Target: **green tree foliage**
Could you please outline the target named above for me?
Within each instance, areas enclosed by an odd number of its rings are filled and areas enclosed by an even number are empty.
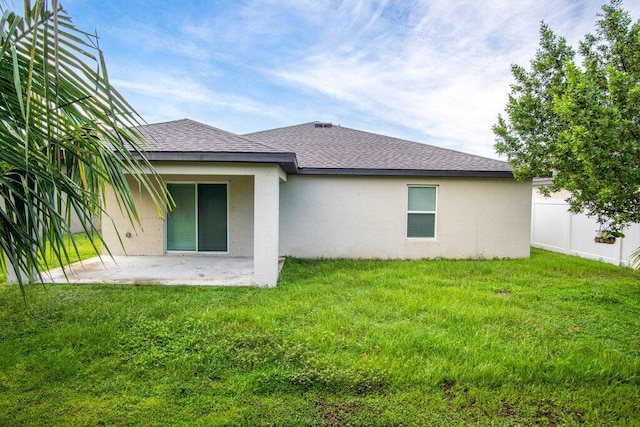
[[[511,66],[515,80],[505,110],[505,116],[500,115],[493,129],[496,136],[495,147],[498,153],[505,155],[513,166],[516,178],[552,177],[552,183],[544,189],[547,193],[564,189],[572,193],[568,201],[573,212],[584,212],[595,217],[610,230],[619,231],[627,224],[640,221],[640,21],[633,23],[629,13],[623,10],[621,1],[615,0],[603,6],[596,24],[595,33],[586,35],[580,44],[578,52],[581,63],[576,62],[576,53],[563,37],[558,36],[544,23],[540,31],[540,46],[528,70],[518,65]]]
[[[33,1],[25,0],[23,17],[10,9],[4,1],[0,3],[2,37],[0,43],[0,258],[8,260],[7,268],[15,272],[20,282],[32,279],[31,272],[37,271],[38,258],[46,260],[45,252],[52,251],[57,263],[65,263],[74,250],[63,245],[63,238],[70,235],[69,220],[72,211],[86,226],[85,231],[90,232],[95,229],[94,218],[102,212],[108,187],[112,188],[118,205],[134,224],[138,219],[128,177],[138,186],[150,192],[161,215],[166,201],[165,188],[142,154],[138,142],[140,138],[135,129],[142,121],[125,100],[109,83],[102,53],[97,44],[97,38],[77,29],[57,1]]]

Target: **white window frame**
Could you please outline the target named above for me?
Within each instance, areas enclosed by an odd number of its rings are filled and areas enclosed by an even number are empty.
[[[437,213],[438,205],[439,189],[437,185],[421,184],[411,184],[407,186],[406,197],[406,209],[405,220],[406,224],[405,233],[405,238],[413,240],[417,239],[420,240],[435,240],[437,237],[437,223],[438,217]],[[410,188],[435,188],[435,210],[431,211],[415,211],[409,210],[409,194]],[[434,214],[434,233],[433,237],[411,237],[408,235],[409,219],[409,214]]]
[[[164,253],[169,254],[211,255],[224,255],[229,254],[230,250],[230,216],[229,218],[230,208],[229,181],[165,181],[166,184],[193,184],[195,193],[195,211],[197,216],[199,200],[197,196],[198,192],[197,188],[198,184],[224,184],[226,187],[226,195],[227,199],[226,208],[227,219],[226,223],[227,231],[226,235],[227,239],[226,243],[227,251],[198,251],[198,219],[196,216],[195,227],[195,251],[175,250],[167,250],[168,243],[167,216],[169,212],[165,210],[164,229]]]

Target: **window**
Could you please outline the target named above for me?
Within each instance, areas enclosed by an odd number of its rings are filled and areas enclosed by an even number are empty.
[[[166,233],[167,251],[173,251],[222,252],[226,252],[228,247],[227,194],[227,184],[218,184],[168,183],[167,187],[176,204],[173,210],[167,216]]]
[[[437,193],[437,187],[433,186],[408,186],[407,231],[407,238],[435,238],[436,199]]]

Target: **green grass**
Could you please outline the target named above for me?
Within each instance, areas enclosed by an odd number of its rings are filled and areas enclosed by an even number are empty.
[[[67,251],[69,264],[77,261],[82,260],[96,256],[101,252],[102,245],[100,240],[97,235],[93,234],[89,235],[85,233],[78,233],[74,235],[75,246],[69,237],[64,236],[64,249],[60,248]],[[61,266],[54,252],[49,249],[45,258],[39,256],[39,270],[43,271]],[[0,283],[6,282],[6,273],[0,265]]]
[[[17,287],[0,286],[0,425],[557,425],[639,425],[640,412],[640,275],[627,269],[533,249],[531,260],[425,261],[287,260],[277,289],[131,286],[29,286],[26,306]]]
[[[88,235],[85,233],[78,233],[73,236],[73,243],[70,238],[66,236],[64,238],[64,246],[69,256],[68,262],[71,263],[96,256],[101,252],[102,244],[97,234]],[[46,258],[46,263],[41,258],[40,264],[43,269],[50,268],[59,267],[60,263],[53,252],[49,251]]]

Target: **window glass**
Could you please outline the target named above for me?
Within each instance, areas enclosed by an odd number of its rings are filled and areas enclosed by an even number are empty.
[[[436,187],[409,187],[409,211],[435,211],[436,199]]]
[[[408,191],[407,231],[407,238],[435,238],[436,203],[436,195],[437,189],[433,186],[409,186]]]
[[[420,237],[427,238],[435,236],[435,214],[420,214],[410,213],[408,216],[408,228],[407,237]]]

